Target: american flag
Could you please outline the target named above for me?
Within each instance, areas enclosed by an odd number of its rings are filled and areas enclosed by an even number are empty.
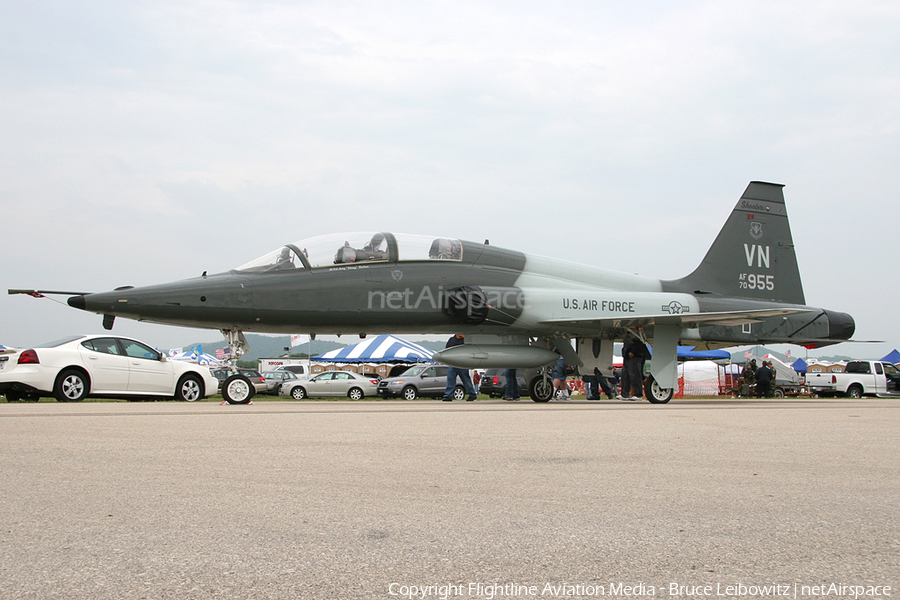
[[[220,360],[224,359],[231,354],[230,348],[218,348],[220,349],[216,349],[215,354],[216,352],[216,358]]]
[[[744,356],[745,359],[751,358],[752,354],[751,350],[748,349],[745,353]]]

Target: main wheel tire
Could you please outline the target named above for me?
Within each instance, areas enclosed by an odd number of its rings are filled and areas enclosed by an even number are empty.
[[[179,382],[176,392],[176,399],[181,401],[193,402],[203,397],[203,384],[196,375],[185,375]]]
[[[644,387],[645,395],[650,403],[659,404],[669,403],[674,394],[674,388],[662,388],[651,375],[645,382]]]
[[[302,400],[307,398],[307,392],[303,387],[298,385],[291,389],[291,393],[290,394],[293,399],[298,400]]]
[[[348,392],[348,397],[352,400],[360,400],[364,398],[364,393],[362,389],[358,387],[352,387]]]
[[[464,387],[458,384],[454,389],[452,395],[453,400],[461,400],[465,399],[467,395]]]
[[[529,384],[529,394],[534,402],[549,402],[554,394],[554,388],[551,380],[543,377],[544,376],[538,376],[533,378]]]
[[[87,376],[81,371],[77,369],[66,369],[58,376],[54,386],[53,393],[54,397],[60,402],[78,402],[83,400],[87,395],[90,385]]]
[[[861,386],[854,384],[849,387],[847,392],[848,397],[854,399],[859,399],[863,397],[863,390]]]
[[[402,391],[402,397],[406,400],[416,400],[418,397],[418,391],[414,386],[410,385],[405,387]]]
[[[23,396],[20,392],[14,391],[5,391],[4,395],[7,401],[11,403],[14,402],[20,402]]]
[[[225,380],[222,387],[222,395],[226,402],[230,404],[248,404],[255,393],[255,389],[248,378],[242,375],[232,375]]]

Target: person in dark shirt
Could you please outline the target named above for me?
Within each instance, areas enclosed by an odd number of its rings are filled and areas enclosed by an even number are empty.
[[[757,395],[758,398],[766,397],[766,398],[770,397],[770,389],[773,378],[773,370],[768,365],[766,361],[763,361],[762,366],[758,368],[755,374]]]
[[[643,396],[643,371],[645,362],[650,356],[648,348],[641,340],[636,337],[632,337],[626,343],[623,349],[623,373],[628,377],[624,378],[622,393],[623,399],[628,400],[640,400]]]

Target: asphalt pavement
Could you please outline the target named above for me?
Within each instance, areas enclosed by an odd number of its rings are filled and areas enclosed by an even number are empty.
[[[494,598],[889,598],[900,596],[900,401],[883,399],[728,400],[674,400],[666,405],[615,401],[536,404],[529,401],[256,402],[248,406],[172,402],[0,404],[0,599],[255,598],[291,599]]]

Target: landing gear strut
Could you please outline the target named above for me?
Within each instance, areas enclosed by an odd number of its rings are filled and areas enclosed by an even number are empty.
[[[248,378],[238,372],[236,366],[238,359],[251,349],[241,331],[236,329],[223,329],[221,331],[229,345],[230,356],[227,361],[228,367],[232,374],[222,383],[222,394],[224,401],[230,404],[249,404],[255,392],[255,388]]]

